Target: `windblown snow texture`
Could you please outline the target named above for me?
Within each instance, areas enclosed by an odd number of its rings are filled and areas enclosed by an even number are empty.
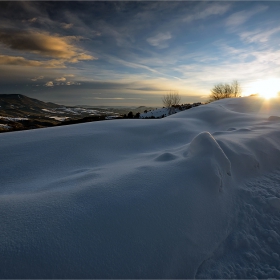
[[[13,132],[0,135],[0,175],[1,179],[0,200],[1,229],[0,234],[0,278],[234,278],[279,278],[280,272],[280,177],[279,173],[280,157],[280,103],[278,99],[270,103],[254,97],[223,100],[184,111],[163,119],[155,120],[116,120],[50,128],[31,131]]]

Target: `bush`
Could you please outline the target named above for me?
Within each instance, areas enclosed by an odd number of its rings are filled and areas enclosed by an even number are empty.
[[[174,112],[174,107],[178,106],[181,100],[181,98],[177,91],[170,91],[170,92],[163,96],[162,101],[165,107],[169,108],[169,114],[171,114],[173,110]]]
[[[210,98],[210,102],[221,99],[228,98],[236,97],[240,96],[240,95],[242,91],[241,87],[238,82],[239,81],[234,80],[231,84],[223,83],[216,84],[211,91]]]
[[[133,118],[133,113],[134,112],[130,111],[127,116],[127,118]]]
[[[181,97],[179,96],[178,91],[170,91],[170,92],[163,96],[162,101],[165,107],[170,108],[173,106],[179,105],[180,101],[181,101]]]

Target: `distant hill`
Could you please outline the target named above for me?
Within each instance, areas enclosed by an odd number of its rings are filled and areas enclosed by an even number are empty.
[[[47,127],[61,125],[72,124],[93,121],[105,120],[106,117],[114,118],[119,116],[118,112],[111,111],[105,108],[96,108],[70,107],[49,102],[45,102],[19,94],[0,94],[0,132],[22,130]]]
[[[51,109],[61,107],[61,105],[56,104],[48,102],[45,102],[32,98],[19,94],[0,94],[0,114],[3,114],[8,115],[11,117],[15,117],[15,115],[18,117],[24,117],[29,114],[39,113],[40,114],[42,113],[42,109]]]
[[[44,102],[37,99],[31,98],[21,94],[0,94],[0,105],[3,106],[8,106],[12,104],[10,103],[14,103],[14,105],[21,106],[27,106],[32,107],[30,106],[41,108],[45,108],[46,105],[54,108],[60,106],[60,105],[54,103],[48,102]]]

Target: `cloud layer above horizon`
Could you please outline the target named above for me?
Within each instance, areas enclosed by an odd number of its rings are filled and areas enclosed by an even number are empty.
[[[166,1],[140,1],[134,2],[90,1],[12,2],[0,2],[0,79],[1,93],[20,93],[43,100],[69,105],[160,105],[162,95],[171,90],[178,90],[182,97],[183,102],[205,101],[212,87],[216,83],[238,80],[247,94],[252,93],[253,85],[263,79],[275,79],[279,77],[280,69],[280,21],[279,16],[280,2],[254,1],[250,2],[208,1]]]

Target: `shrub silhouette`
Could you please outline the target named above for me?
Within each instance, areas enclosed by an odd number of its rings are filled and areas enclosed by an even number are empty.
[[[210,97],[209,101],[211,102],[217,100],[227,98],[239,97],[242,91],[240,84],[239,85],[238,81],[234,80],[231,84],[225,83],[224,84],[222,83],[216,84],[211,91]]]
[[[163,96],[162,101],[165,107],[169,108],[169,113],[171,113],[172,107],[179,105],[181,98],[177,91],[170,91],[170,92]]]
[[[129,118],[133,118],[133,113],[134,112],[130,111],[127,116]]]

